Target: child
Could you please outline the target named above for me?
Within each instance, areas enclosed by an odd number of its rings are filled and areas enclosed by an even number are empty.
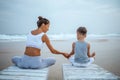
[[[84,27],[79,27],[77,30],[77,41],[75,42],[73,42],[72,46],[72,50],[68,57],[69,57],[69,61],[73,64],[71,65],[79,67],[82,66],[80,67],[85,67],[94,62],[95,52],[92,53],[94,54],[90,54],[90,44],[85,41],[86,36],[87,32],[86,28]],[[71,55],[75,54],[74,55],[74,56]]]

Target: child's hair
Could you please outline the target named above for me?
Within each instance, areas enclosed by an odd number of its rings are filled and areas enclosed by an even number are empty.
[[[44,18],[41,16],[38,17],[39,21],[38,19],[37,24],[38,28],[41,27],[41,26],[44,22],[45,25],[50,23],[48,19]]]
[[[83,35],[85,35],[87,33],[87,29],[86,28],[81,26],[81,27],[78,28],[77,31],[78,32]]]

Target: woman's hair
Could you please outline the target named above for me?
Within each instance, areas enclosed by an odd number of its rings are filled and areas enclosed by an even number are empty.
[[[87,33],[87,29],[86,28],[81,26],[81,27],[78,28],[77,31],[78,32],[83,35],[85,35]]]
[[[37,24],[38,28],[40,28],[42,24],[46,24],[44,25],[49,24],[49,20],[40,16],[38,17],[39,21],[38,19]]]

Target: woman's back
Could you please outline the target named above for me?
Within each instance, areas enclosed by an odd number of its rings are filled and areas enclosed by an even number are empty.
[[[40,56],[40,51],[42,47],[43,44],[42,37],[44,34],[44,32],[38,32],[37,30],[33,30],[35,31],[32,31],[28,34],[26,43],[26,47],[25,54],[31,56]]]
[[[28,47],[32,47],[36,48],[41,49],[43,43],[42,38],[42,36],[45,34],[43,32],[36,35],[34,35],[30,32],[27,37],[26,47],[27,46]]]

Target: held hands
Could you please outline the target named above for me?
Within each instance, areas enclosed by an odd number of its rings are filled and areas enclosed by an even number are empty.
[[[70,57],[68,53],[63,53],[63,55],[65,58],[69,58]]]

